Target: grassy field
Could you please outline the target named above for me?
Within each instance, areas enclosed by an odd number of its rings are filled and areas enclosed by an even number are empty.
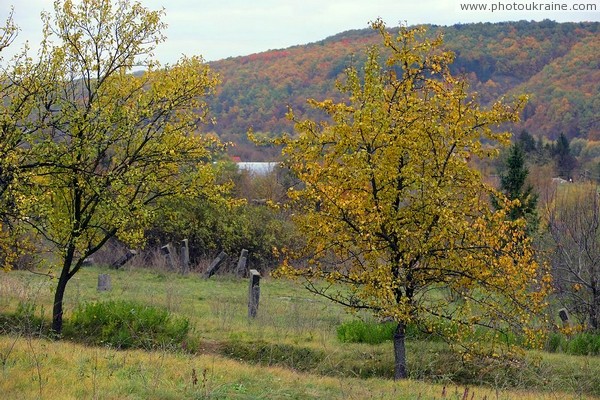
[[[186,350],[121,351],[104,347],[90,347],[64,340],[54,341],[5,326],[5,334],[0,336],[0,398],[15,399],[268,399],[444,399],[537,399],[590,398],[600,395],[600,358],[529,352],[526,362],[510,367],[487,365],[480,368],[464,365],[441,343],[422,341],[408,342],[411,380],[397,383],[392,380],[392,342],[375,345],[340,343],[336,336],[336,327],[354,318],[338,307],[312,295],[290,282],[265,278],[261,283],[261,298],[258,316],[254,321],[247,318],[247,281],[230,277],[215,277],[205,281],[195,274],[183,276],[166,272],[137,269],[116,271],[92,266],[82,271],[69,283],[66,295],[66,321],[73,309],[86,302],[125,299],[169,309],[173,314],[189,317],[193,327]],[[46,277],[18,271],[0,275],[0,315],[34,315],[49,319],[55,281]],[[98,273],[111,273],[112,291],[98,292],[96,288]],[[22,320],[21,325],[33,322]]]

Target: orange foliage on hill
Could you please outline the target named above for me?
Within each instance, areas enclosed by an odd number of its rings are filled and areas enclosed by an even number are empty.
[[[468,79],[472,91],[477,92],[481,103],[488,104],[504,95],[527,93],[532,96],[523,116],[523,128],[527,128],[534,136],[542,136],[554,139],[562,132],[569,137],[600,138],[600,122],[597,117],[600,113],[598,55],[600,51],[600,23],[558,23],[546,20],[539,22],[521,22],[461,24],[448,27],[428,26],[429,34],[444,33],[445,47],[455,53],[456,59],[452,67],[453,73]],[[211,105],[217,124],[214,129],[223,139],[237,143],[232,152],[250,159],[274,158],[278,152],[274,150],[250,150],[246,134],[249,128],[270,137],[292,132],[292,125],[285,116],[290,105],[298,115],[317,118],[306,104],[307,98],[340,100],[340,94],[334,90],[334,83],[348,66],[362,64],[366,48],[377,43],[377,34],[368,29],[345,32],[315,43],[211,62],[211,68],[220,74],[223,82],[211,100]]]

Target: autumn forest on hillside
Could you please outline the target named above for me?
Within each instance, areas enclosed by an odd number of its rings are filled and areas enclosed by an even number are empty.
[[[530,21],[468,24],[444,27],[428,26],[428,35],[444,34],[444,48],[455,53],[455,60],[451,67],[452,73],[465,78],[481,103],[487,105],[501,97],[526,93],[530,99],[522,115],[522,121],[512,129],[516,132],[526,130],[537,139],[555,141],[562,132],[570,141],[575,138],[599,141],[600,123],[598,119],[600,80],[598,64],[599,23],[558,23],[546,20],[539,22]],[[344,69],[352,65],[360,65],[364,60],[364,48],[379,43],[378,34],[368,29],[341,33],[316,43],[212,62],[211,66],[222,75],[223,81],[210,103],[217,122],[212,129],[226,140],[241,144],[230,152],[246,161],[264,161],[267,155],[263,151],[254,153],[246,138],[248,129],[270,136],[293,131],[293,126],[286,118],[288,105],[300,112],[310,112],[305,99],[312,98],[319,100],[340,96],[335,87],[335,81],[343,76]],[[277,151],[267,153],[269,158],[277,158]]]
[[[183,56],[176,64],[163,66],[152,58],[155,46],[165,40],[164,10],[152,11],[140,3],[106,0],[56,1],[52,14],[44,14],[44,41],[35,58],[24,49],[0,68],[0,262],[0,391],[16,398],[346,398],[350,392],[361,398],[594,398],[600,396],[600,98],[599,23],[514,22],[434,26],[389,26],[382,18],[371,21],[369,29],[344,32],[315,43],[207,63],[198,55]],[[0,29],[0,51],[12,45],[18,29],[10,15]],[[242,161],[271,161],[259,170]]]

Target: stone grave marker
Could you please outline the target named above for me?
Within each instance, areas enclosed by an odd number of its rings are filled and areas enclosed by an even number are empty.
[[[246,272],[247,260],[248,254],[248,250],[246,249],[242,249],[238,262],[236,271],[236,275],[239,276],[244,276]]]
[[[249,318],[255,318],[257,314],[259,304],[260,292],[260,274],[256,269],[251,269],[249,272],[250,276],[249,281],[248,309],[248,314]]]
[[[224,251],[221,251],[217,257],[213,260],[208,269],[204,275],[204,278],[209,278],[217,272],[222,263],[225,259],[227,255]]]

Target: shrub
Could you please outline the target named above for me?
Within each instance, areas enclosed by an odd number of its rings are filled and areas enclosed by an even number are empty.
[[[570,336],[566,336],[562,333],[556,332],[552,332],[548,336],[544,350],[555,353],[564,353],[572,355],[600,355],[600,334],[587,332],[583,332]]]
[[[579,333],[572,338],[568,343],[568,353],[574,355],[596,355],[600,354],[600,335],[591,333]]]
[[[105,302],[89,303],[79,307],[74,313],[69,323],[65,328],[65,336],[77,340],[96,345],[109,345],[120,349],[129,348],[143,348],[148,349],[170,347],[181,347],[190,329],[189,320],[185,318],[173,318],[167,310],[127,301],[111,301]]]

